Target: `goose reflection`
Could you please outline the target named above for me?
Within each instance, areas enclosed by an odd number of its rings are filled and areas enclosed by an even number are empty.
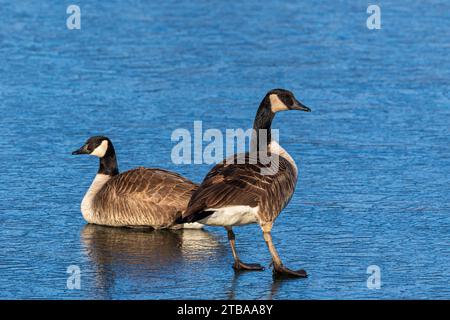
[[[246,283],[245,277],[246,271],[235,271],[232,277],[231,281],[231,285],[228,291],[226,291],[226,296],[228,300],[234,300],[239,299],[239,294],[249,295],[258,300],[262,299],[267,300],[272,300],[276,299],[283,284],[293,279],[280,279],[272,276],[272,281],[267,282],[268,285],[267,290],[263,290],[265,286],[260,285],[257,291],[253,288],[249,290],[249,287],[245,287]]]
[[[104,297],[109,297],[112,289],[120,278],[135,281],[146,281],[159,280],[163,277],[174,277],[183,265],[192,262],[196,264],[212,256],[224,251],[223,247],[212,234],[202,230],[159,230],[116,228],[89,224],[84,226],[81,235],[81,240],[84,246],[86,255],[93,265],[96,279],[96,288],[102,291]]]

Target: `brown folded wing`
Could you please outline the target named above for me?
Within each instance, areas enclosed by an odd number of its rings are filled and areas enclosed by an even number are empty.
[[[138,168],[120,174],[111,178],[98,193],[94,200],[94,210],[99,216],[100,222],[103,218],[108,221],[108,225],[150,226],[157,228],[163,228],[171,226],[177,218],[181,216],[187,205],[192,193],[197,187],[194,183],[175,173],[160,169]]]
[[[297,178],[296,169],[284,158],[280,156],[278,170],[272,165],[272,174],[263,174],[262,169],[269,169],[270,165],[265,165],[260,162],[255,163],[254,159],[247,152],[245,155],[245,163],[241,164],[227,164],[223,162],[215,166],[207,175],[198,189],[194,192],[186,210],[183,215],[182,222],[193,222],[204,218],[213,213],[207,209],[214,209],[231,206],[244,205],[252,207],[259,206],[259,217],[262,222],[273,221],[288,203],[294,191]],[[237,162],[238,155],[234,155],[234,161]]]

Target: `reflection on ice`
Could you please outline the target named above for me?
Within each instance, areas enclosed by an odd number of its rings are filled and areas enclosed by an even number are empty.
[[[124,277],[147,281],[156,276],[161,277],[171,277],[175,276],[183,264],[191,262],[198,263],[217,253],[221,246],[214,236],[203,230],[160,230],[116,228],[87,224],[81,232],[81,239],[86,254],[93,265],[96,273],[96,285],[98,289],[109,291],[115,284],[115,279]]]

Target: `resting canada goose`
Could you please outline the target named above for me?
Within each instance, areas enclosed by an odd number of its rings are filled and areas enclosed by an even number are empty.
[[[156,229],[181,227],[175,224],[175,220],[180,217],[185,209],[193,191],[197,188],[197,185],[185,178],[175,173],[160,169],[146,168],[139,167],[119,174],[118,166],[113,145],[107,137],[101,136],[95,136],[88,139],[82,147],[71,153],[74,155],[87,154],[100,157],[100,165],[96,176],[81,203],[81,211],[84,218],[88,223],[110,226],[123,227],[151,227]]]
[[[270,232],[274,222],[293,194],[297,180],[297,167],[291,156],[274,140],[272,142],[270,132],[271,124],[276,112],[287,110],[293,110],[312,111],[298,101],[291,92],[283,89],[275,89],[268,92],[260,104],[254,122],[254,133],[252,140],[250,153],[237,154],[217,165],[207,174],[202,183],[192,196],[180,222],[199,222],[207,225],[222,226],[226,228],[233,255],[235,261],[233,267],[238,270],[264,270],[260,264],[246,264],[239,259],[235,247],[235,236],[231,227],[252,223],[258,223],[262,229],[264,238],[272,257],[274,275],[279,276],[307,277],[305,270],[292,271],[284,266],[274,246]],[[278,157],[278,167],[274,170],[259,156],[266,154]],[[245,160],[239,162],[240,156],[244,156]],[[266,133],[266,139],[262,139],[264,133]]]

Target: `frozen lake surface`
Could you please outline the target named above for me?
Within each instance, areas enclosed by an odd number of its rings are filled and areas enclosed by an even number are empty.
[[[0,299],[29,298],[72,299],[357,299],[450,298],[450,3],[446,1],[382,1],[382,30],[367,30],[367,1],[299,1],[295,4],[284,1],[250,1],[221,4],[202,1],[110,1],[94,4],[78,0],[81,10],[81,30],[66,29],[66,1],[0,1]],[[287,266],[306,269],[310,278],[274,282],[270,271],[235,274],[231,266],[233,260],[224,229],[209,227],[204,231],[137,231],[86,225],[79,210],[80,202],[99,166],[96,159],[70,156],[90,135],[108,135],[115,144],[121,171],[138,166],[160,167],[176,171],[199,183],[212,165],[176,165],[171,162],[171,133],[178,128],[192,129],[194,120],[203,120],[203,129],[250,128],[259,102],[267,90],[278,87],[290,89],[314,112],[279,114],[273,126],[280,129],[280,141],[299,165],[299,180],[294,198],[275,223],[273,238]],[[235,228],[238,248],[243,261],[258,262],[268,266],[271,259],[257,225]],[[381,290],[368,290],[366,269],[372,264],[381,267]],[[67,266],[78,265],[81,271],[81,290],[67,290]]]

